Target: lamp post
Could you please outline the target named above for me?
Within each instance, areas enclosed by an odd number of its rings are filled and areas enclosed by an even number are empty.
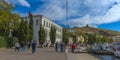
[[[67,26],[68,22],[68,0],[66,0],[66,27],[68,27],[68,24]]]

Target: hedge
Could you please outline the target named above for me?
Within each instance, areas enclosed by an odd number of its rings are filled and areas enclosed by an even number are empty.
[[[0,48],[3,47],[5,47],[10,48],[14,46],[14,44],[19,40],[15,37],[8,37],[0,36]]]

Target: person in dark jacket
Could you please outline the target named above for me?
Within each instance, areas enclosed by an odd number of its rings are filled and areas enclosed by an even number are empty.
[[[32,46],[32,53],[35,53],[36,49],[36,45],[35,41],[33,41]]]
[[[20,46],[21,48],[21,52],[24,52],[25,51],[25,47],[24,43],[19,44],[22,46]]]
[[[58,49],[58,43],[56,41],[55,46],[55,50],[57,53]]]
[[[64,48],[65,50],[64,46],[64,42],[61,42],[60,47],[61,52],[64,52]]]

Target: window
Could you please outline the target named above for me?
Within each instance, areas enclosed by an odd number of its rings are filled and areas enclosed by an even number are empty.
[[[44,22],[44,27],[45,25],[45,20]]]
[[[48,27],[48,21],[46,24],[46,27]]]
[[[50,27],[50,23],[48,23],[48,27]]]
[[[36,20],[36,25],[38,25],[38,20]]]

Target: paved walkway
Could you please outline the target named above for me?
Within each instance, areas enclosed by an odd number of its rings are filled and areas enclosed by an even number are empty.
[[[0,49],[0,60],[67,60],[66,55],[65,53],[58,53],[60,52],[56,53],[54,50],[54,48],[41,48],[37,49],[37,50],[35,54],[32,54],[30,50],[26,50],[24,53],[20,52],[18,53],[16,52],[12,49],[3,50],[1,51]]]
[[[20,52],[15,52],[14,49],[0,49],[0,60],[99,60],[99,59],[93,56],[86,53],[69,53],[65,54],[67,53],[56,52],[55,53],[54,48],[38,48],[35,54],[33,54],[32,55],[31,50],[26,50],[24,53]]]
[[[99,60],[99,59],[89,54],[85,53],[68,53],[67,56],[67,60]]]

